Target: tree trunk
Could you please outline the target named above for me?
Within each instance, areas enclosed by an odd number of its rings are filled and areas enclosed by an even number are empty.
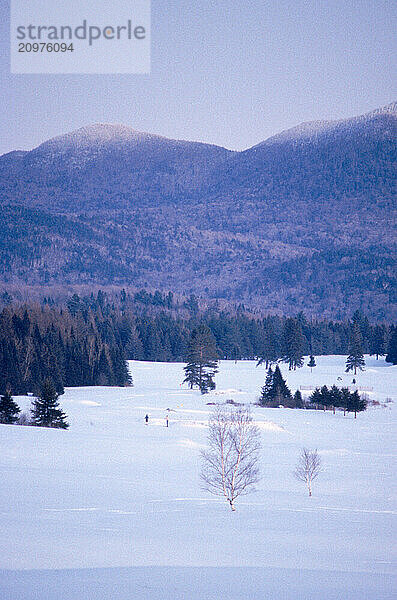
[[[232,500],[229,500],[229,503],[232,511],[235,511],[236,509]]]
[[[355,420],[356,418],[356,416],[357,414],[355,410],[354,415]]]

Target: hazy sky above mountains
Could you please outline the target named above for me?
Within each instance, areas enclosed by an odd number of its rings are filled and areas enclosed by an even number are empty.
[[[171,137],[213,143],[234,149],[242,149],[253,145],[282,130],[308,120],[343,118],[364,113],[396,100],[397,45],[395,38],[397,10],[395,1],[373,0],[276,0],[152,0],[152,71],[150,75],[11,75],[9,65],[9,0],[0,2],[1,29],[0,80],[1,113],[0,120],[0,154],[15,149],[30,149],[48,138],[93,122],[123,123],[136,129]]]

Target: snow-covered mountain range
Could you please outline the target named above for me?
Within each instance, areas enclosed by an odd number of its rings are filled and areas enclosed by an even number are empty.
[[[64,286],[81,282],[102,285],[157,287],[247,303],[270,310],[308,310],[314,313],[333,315],[360,307],[380,318],[388,316],[396,299],[394,259],[395,233],[397,102],[352,119],[306,123],[276,135],[244,152],[234,152],[214,145],[170,139],[137,131],[124,125],[94,124],[48,140],[30,152],[19,151],[0,156],[1,202],[4,214],[0,236],[0,279],[5,287],[27,281],[34,286],[47,282]]]

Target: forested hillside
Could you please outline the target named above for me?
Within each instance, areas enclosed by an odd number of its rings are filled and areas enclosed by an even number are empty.
[[[123,126],[95,125],[55,138],[28,152],[14,152],[0,157],[1,200],[0,241],[0,287],[16,291],[22,286],[36,288],[46,284],[67,290],[86,284],[104,288],[159,289],[234,302],[282,314],[300,312],[341,320],[359,309],[378,321],[396,319],[396,203],[396,103],[370,114],[342,121],[305,124],[276,136],[244,152],[232,152],[215,146],[172,140],[138,132]]]

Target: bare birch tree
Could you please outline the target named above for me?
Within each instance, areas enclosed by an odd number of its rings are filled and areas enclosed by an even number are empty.
[[[235,500],[240,496],[248,493],[253,490],[255,485],[259,480],[259,470],[258,466],[260,445],[258,428],[253,424],[250,410],[246,408],[235,409],[222,407],[217,407],[209,419],[208,450],[202,451],[202,466],[201,477],[204,489],[215,495],[222,495],[229,504],[232,510],[235,510]]]
[[[297,479],[306,483],[310,497],[312,494],[312,481],[318,476],[322,469],[321,463],[321,459],[317,451],[318,450],[311,451],[305,448],[303,448],[296,468],[294,474]]]

